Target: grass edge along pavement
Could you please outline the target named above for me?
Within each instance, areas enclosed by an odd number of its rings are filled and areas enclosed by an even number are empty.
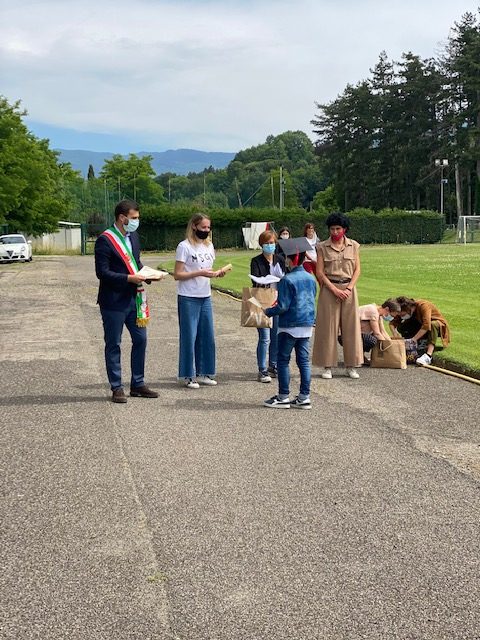
[[[357,286],[360,304],[375,302],[380,304],[388,297],[402,295],[431,300],[441,311],[449,322],[452,333],[452,341],[447,349],[435,351],[434,364],[480,379],[480,334],[478,327],[480,316],[480,244],[465,245],[369,245],[361,247],[361,261],[362,273]],[[215,265],[216,269],[231,262],[234,268],[224,279],[212,281],[213,288],[237,298],[241,296],[242,287],[251,285],[248,277],[250,260],[259,251],[219,251]],[[174,265],[174,259],[160,265],[172,272]]]

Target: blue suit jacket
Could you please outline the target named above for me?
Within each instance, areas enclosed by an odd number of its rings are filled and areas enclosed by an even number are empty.
[[[137,286],[127,282],[128,270],[122,259],[109,240],[104,236],[99,236],[95,244],[95,268],[97,277],[100,281],[97,302],[102,308],[119,311],[124,310],[131,304],[132,300],[136,296]],[[132,232],[130,236],[132,247],[132,253],[140,270],[143,266],[140,259],[140,242],[137,232]]]

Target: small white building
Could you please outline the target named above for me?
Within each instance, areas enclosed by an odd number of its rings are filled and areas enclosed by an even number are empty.
[[[66,251],[81,251],[81,224],[67,221],[58,221],[58,231],[54,233],[43,234],[41,237],[31,238],[33,251],[45,249],[53,252],[57,251],[61,252]]]

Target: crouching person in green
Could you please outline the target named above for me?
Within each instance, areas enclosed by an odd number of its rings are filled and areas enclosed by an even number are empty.
[[[276,305],[265,310],[267,317],[279,316],[277,370],[279,389],[278,394],[263,402],[264,406],[272,408],[288,408],[311,409],[310,390],[311,374],[309,345],[315,318],[316,282],[314,276],[308,273],[303,267],[306,253],[311,247],[305,238],[279,240],[280,246],[286,257],[286,274],[278,284],[278,296]],[[292,350],[295,350],[296,362],[300,372],[300,392],[292,401],[289,397],[290,375],[289,364]]]

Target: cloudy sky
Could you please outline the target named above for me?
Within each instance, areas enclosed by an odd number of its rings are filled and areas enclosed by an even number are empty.
[[[235,151],[263,141],[268,134],[300,129],[311,135],[310,121],[315,113],[314,102],[330,102],[348,84],[366,77],[383,49],[395,60],[408,50],[427,58],[439,52],[455,20],[467,11],[477,12],[478,0],[229,0],[81,0],[0,0],[2,35],[0,42],[0,92],[10,100],[20,99],[29,113],[28,125],[38,135],[49,137],[54,147],[126,152],[186,147],[216,151]]]

